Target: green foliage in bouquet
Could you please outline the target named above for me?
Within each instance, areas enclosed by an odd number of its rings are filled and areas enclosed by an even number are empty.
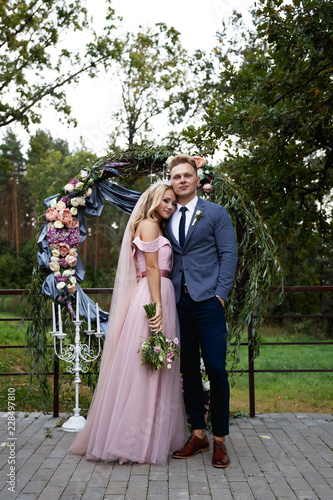
[[[178,338],[172,339],[165,337],[163,333],[152,331],[149,339],[142,342],[141,347],[137,352],[141,354],[141,366],[148,364],[152,371],[160,369],[164,366],[168,369],[171,369],[173,361],[179,359],[180,350],[178,346]],[[143,306],[146,312],[148,319],[150,319],[156,315],[156,303],[151,303]]]

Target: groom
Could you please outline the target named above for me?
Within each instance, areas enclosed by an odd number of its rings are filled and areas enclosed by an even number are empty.
[[[171,160],[170,167],[171,183],[178,200],[178,206],[167,226],[167,236],[171,242],[174,253],[174,262],[171,277],[175,289],[181,334],[181,370],[183,378],[184,397],[188,411],[193,433],[183,448],[174,452],[173,458],[189,458],[200,452],[209,451],[209,442],[205,433],[204,398],[200,369],[200,348],[210,383],[211,410],[213,437],[213,453],[212,466],[217,467],[227,467],[230,462],[225,444],[225,437],[229,432],[229,383],[225,364],[227,345],[227,336],[224,312],[224,304],[228,299],[234,280],[237,262],[237,250],[235,232],[229,216],[223,207],[197,197],[197,186],[200,180],[197,174],[197,164],[195,158],[185,155],[177,155]]]

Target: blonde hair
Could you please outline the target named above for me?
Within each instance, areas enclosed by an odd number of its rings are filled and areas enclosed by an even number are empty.
[[[138,212],[134,218],[131,224],[131,230],[133,239],[139,225],[142,221],[147,219],[157,221],[157,219],[155,216],[155,211],[161,202],[164,195],[167,190],[173,190],[172,186],[167,184],[163,184],[149,189],[142,195],[141,199],[141,203]],[[165,227],[165,221],[162,221],[161,228],[164,233]]]

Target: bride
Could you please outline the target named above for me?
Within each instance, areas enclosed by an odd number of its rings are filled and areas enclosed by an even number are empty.
[[[169,241],[164,237],[165,222],[173,213],[177,205],[176,197],[171,186],[163,184],[150,187],[140,198],[131,216],[124,234],[118,265],[107,333],[102,358],[99,379],[85,426],[75,439],[69,451],[92,460],[165,464],[169,454],[184,444],[184,417],[179,366],[179,361],[174,361],[170,370],[163,368],[152,372],[148,365],[140,366],[141,360],[138,350],[142,342],[150,336],[150,329],[163,332],[166,337],[179,338],[179,330],[173,285],[168,277],[172,267],[173,255]],[[148,321],[143,305],[156,301],[156,315]]]

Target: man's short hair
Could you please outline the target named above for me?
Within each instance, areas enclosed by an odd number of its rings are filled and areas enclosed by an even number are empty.
[[[169,168],[171,174],[172,169],[176,166],[183,163],[187,163],[190,164],[195,170],[197,174],[197,166],[195,161],[194,158],[188,155],[182,154],[178,154],[171,160]]]

